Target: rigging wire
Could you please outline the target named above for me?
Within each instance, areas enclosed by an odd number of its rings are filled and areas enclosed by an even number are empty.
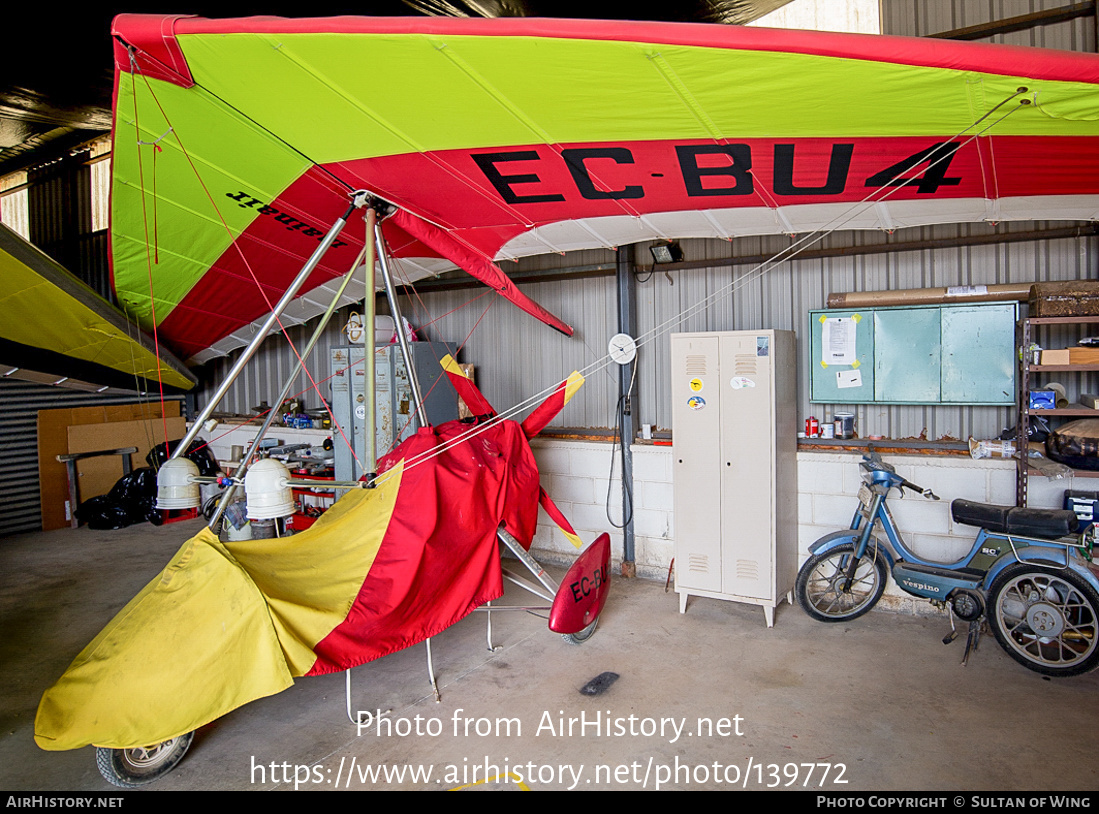
[[[169,132],[173,134],[181,152],[187,161],[195,178],[199,183],[219,221],[231,239],[231,243],[256,286],[269,311],[274,311],[274,307],[247,258],[237,242],[234,235],[184,144],[146,76],[138,68],[133,49],[130,49],[131,67],[135,76],[140,75],[144,81],[148,92],[164,119],[170,126]],[[300,355],[295,344],[291,339],[287,328],[283,323],[281,317],[276,317],[279,330],[286,339],[295,356],[301,364],[301,368],[323,404],[325,402],[320,389],[307,365]],[[133,94],[135,113],[135,131],[139,134],[141,129],[136,115],[137,105],[136,87]],[[169,133],[164,133],[152,146],[158,151],[162,149],[159,143]],[[362,252],[352,267],[352,271],[358,266],[365,252],[365,243]],[[155,301],[153,307],[154,342],[156,340]],[[150,286],[150,295],[152,298],[152,268],[150,264],[149,268]],[[142,177],[141,188],[144,192],[144,182]],[[163,385],[161,385],[162,398],[163,402]],[[167,434],[165,421],[165,436]]]
[[[428,309],[409,277],[401,271],[402,265],[398,262],[394,262],[393,266],[401,280],[404,287],[411,290],[412,294],[408,295],[411,302],[413,294],[425,313],[428,313]],[[469,340],[496,300],[492,298],[482,313],[461,343],[456,347],[454,355],[455,362],[458,355]],[[400,429],[393,435],[390,452],[398,445],[404,432],[411,424],[416,415],[410,411],[408,418]],[[428,391],[423,397],[425,404],[428,398],[446,374],[436,377]],[[486,294],[491,293],[491,288],[477,297],[470,300],[460,308],[470,305]],[[404,330],[403,324],[396,327],[398,331]],[[436,361],[442,368],[441,359],[436,357]],[[451,313],[460,309],[452,309]],[[423,327],[433,323],[426,323]],[[414,371],[409,375],[415,375]]]
[[[138,171],[141,188],[142,219],[145,236],[145,252],[149,291],[154,346],[156,357],[159,392],[163,433],[166,451],[169,443],[161,365],[158,326],[156,315],[156,302],[153,283],[153,265],[159,261],[156,209],[156,153],[162,149],[157,142],[153,146],[153,239],[152,246],[154,254],[150,256],[148,213],[146,206],[144,175],[144,164],[141,157],[141,149],[137,150]],[[140,122],[138,112],[137,95],[134,91],[133,98],[135,134],[140,134]],[[138,69],[134,50],[130,48],[129,53],[131,68],[135,73]]]

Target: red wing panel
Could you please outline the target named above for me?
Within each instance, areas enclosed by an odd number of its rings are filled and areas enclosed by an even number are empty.
[[[534,226],[567,220],[721,208],[761,207],[858,202],[885,186],[890,201],[954,198],[992,198],[1001,195],[1057,195],[1092,194],[1099,185],[1099,138],[1007,136],[969,140],[944,133],[941,138],[751,139],[732,144],[698,140],[630,142],[555,146],[533,144],[496,150],[460,150],[429,154],[411,154],[341,164],[341,168],[392,201],[415,202],[414,211],[447,228],[466,245],[495,258],[507,241]],[[427,185],[437,193],[429,198],[416,194]]]
[[[568,336],[572,335],[573,329],[521,292],[512,282],[491,260],[491,255],[487,256],[464,245],[449,234],[401,208],[390,219],[398,227],[430,247],[438,254],[454,263],[482,282],[491,287],[522,310]]]
[[[333,188],[333,181],[318,168],[312,168],[274,201],[261,200],[244,187],[209,191],[220,208],[234,206],[252,210],[258,215],[248,228],[224,253],[164,320],[159,333],[186,358],[213,344],[216,340],[269,313],[337,219],[345,213],[349,200],[345,191]],[[301,291],[306,291],[346,274],[362,246],[366,228],[361,219],[353,217]]]

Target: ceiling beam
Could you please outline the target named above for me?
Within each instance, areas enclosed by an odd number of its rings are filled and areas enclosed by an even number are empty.
[[[1082,17],[1096,15],[1096,0],[1088,0],[1037,12],[933,34],[925,36],[932,38],[963,40],[977,40],[1063,22]]]

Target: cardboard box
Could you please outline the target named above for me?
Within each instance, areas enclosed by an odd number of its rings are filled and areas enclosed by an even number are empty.
[[[42,410],[37,414],[39,480],[43,530],[63,528],[69,524],[65,509],[68,501],[68,485],[66,465],[55,460],[58,454],[70,453],[68,431],[71,426],[80,426],[122,421],[149,421],[154,427],[151,435],[142,434],[133,444],[127,439],[111,439],[110,448],[129,446],[148,447],[147,438],[162,439],[161,406],[157,403],[135,403],[131,404]],[[179,401],[166,401],[163,407],[168,417],[180,416]],[[143,457],[131,458],[134,468],[145,465]],[[95,495],[82,489],[81,497],[85,499]]]
[[[1070,364],[1070,354],[1069,349],[1057,349],[1053,350],[1042,350],[1040,360],[1040,365],[1066,365]]]
[[[1095,365],[1099,363],[1099,348],[1083,347],[1068,348],[1069,364]]]

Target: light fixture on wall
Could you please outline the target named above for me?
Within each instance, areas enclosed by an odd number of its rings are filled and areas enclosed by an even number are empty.
[[[650,246],[650,251],[653,257],[655,263],[660,264],[678,262],[683,259],[683,253],[680,244],[676,241],[668,240]]]

